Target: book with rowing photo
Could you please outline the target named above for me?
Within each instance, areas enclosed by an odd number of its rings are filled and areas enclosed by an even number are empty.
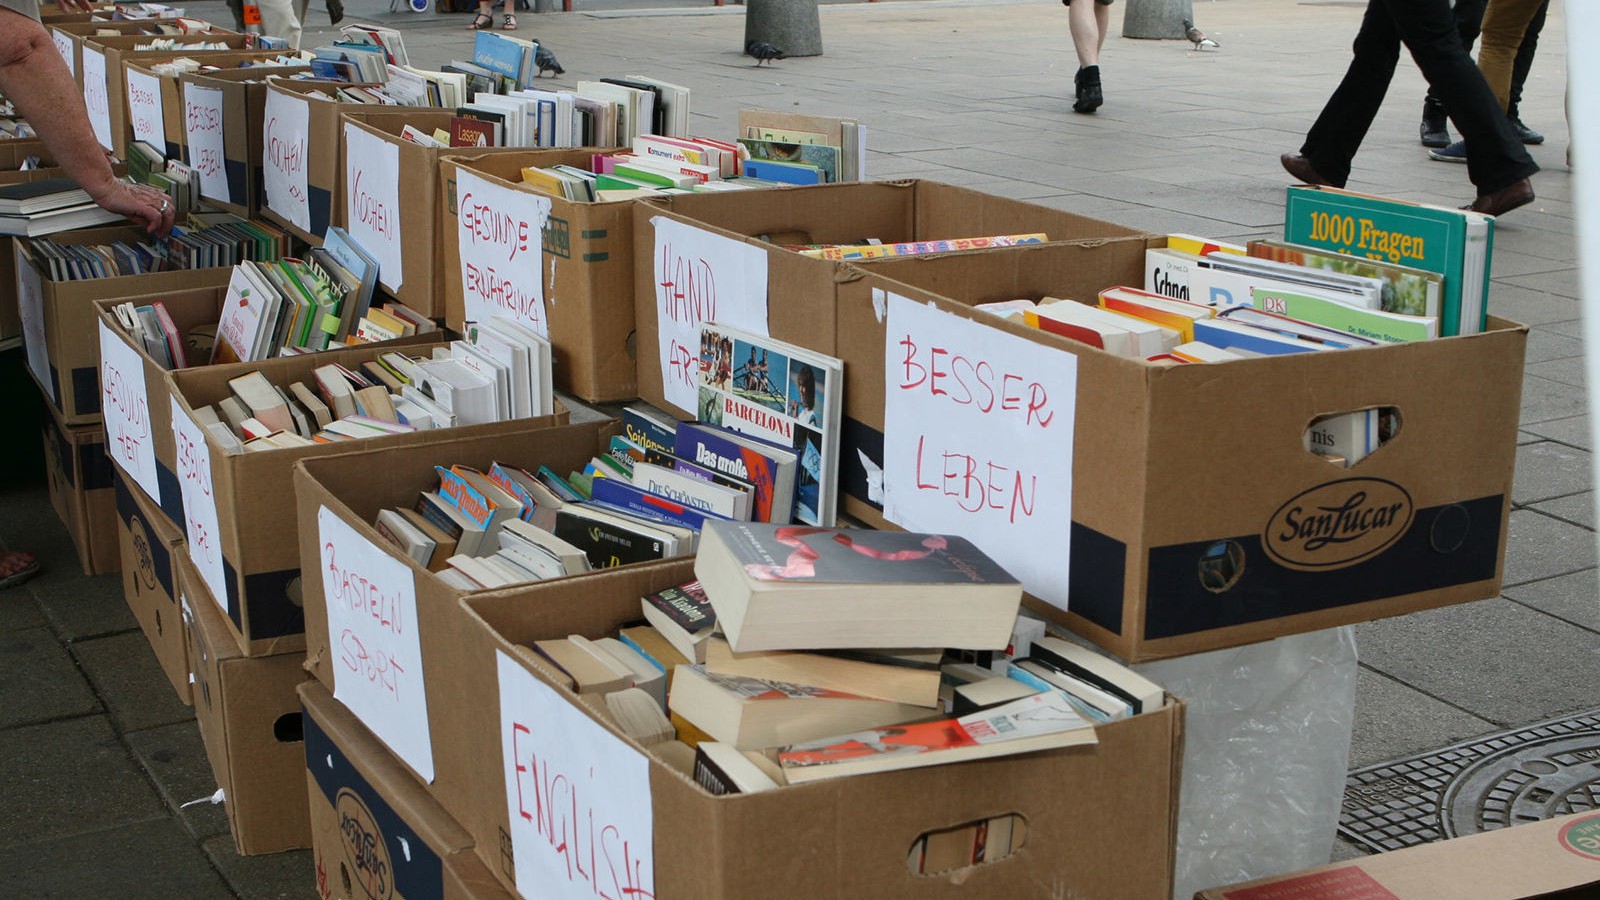
[[[843,361],[787,343],[718,324],[708,324],[702,328],[698,378],[698,420],[792,449],[799,462],[795,492],[794,521],[811,525],[831,526],[836,520],[843,375]]]

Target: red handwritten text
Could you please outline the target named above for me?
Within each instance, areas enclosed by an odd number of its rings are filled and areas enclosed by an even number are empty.
[[[306,142],[303,136],[296,140],[288,140],[277,133],[278,123],[277,116],[268,121],[267,132],[266,163],[278,171],[290,177],[287,186],[292,197],[299,202],[306,202],[306,197],[302,184],[303,179],[298,178],[305,172],[305,152]]]
[[[381,198],[369,193],[362,185],[364,170],[357,169],[352,179],[352,205],[358,221],[384,238],[391,241],[396,240],[396,221],[397,211],[388,207]]]
[[[394,697],[398,701],[400,697],[400,680],[406,674],[399,662],[381,649],[367,647],[352,629],[345,629],[340,636],[341,661],[350,672],[366,680]]]
[[[1010,522],[1015,523],[1019,517],[1032,517],[1036,503],[1038,477],[964,452],[926,447],[927,436],[918,437],[915,467],[916,490],[934,492],[954,499],[957,506],[967,513],[976,513],[986,510],[1001,510],[1006,512]]]
[[[221,120],[221,111],[217,108],[191,102],[186,104],[186,126],[188,131],[219,131],[222,125]]]
[[[463,261],[464,291],[468,294],[480,297],[489,304],[512,313],[515,319],[542,330],[543,307],[539,297],[521,287],[513,279],[491,266],[483,268],[472,262]]]
[[[462,196],[459,205],[459,216],[462,229],[470,235],[472,244],[500,245],[506,249],[508,261],[515,259],[518,254],[528,250],[530,234],[533,230],[529,222],[522,218],[503,211],[486,202],[475,200],[473,194],[469,192]]]
[[[128,384],[117,367],[103,362],[101,368],[103,404],[105,408],[115,410],[121,414],[120,420],[116,422],[116,433],[112,440],[116,445],[125,464],[138,463],[138,451],[150,437],[148,409],[143,392]]]
[[[957,405],[973,407],[982,413],[1020,411],[1025,425],[1036,425],[1042,429],[1048,428],[1054,418],[1054,411],[1050,409],[1048,393],[1044,385],[1011,372],[999,371],[987,360],[975,359],[936,345],[924,351],[907,335],[896,342],[905,350],[899,389],[910,391],[925,388],[934,396],[943,397]]]
[[[323,548],[326,599],[329,604],[337,603],[352,611],[370,618],[381,630],[397,635],[404,634],[406,630],[400,598],[394,594],[386,594],[383,588],[358,571],[339,567],[334,545],[330,540]]]

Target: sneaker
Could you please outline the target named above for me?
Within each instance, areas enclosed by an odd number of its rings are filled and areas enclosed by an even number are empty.
[[[1467,154],[1464,141],[1458,141],[1442,149],[1435,149],[1428,151],[1429,158],[1438,161],[1460,163],[1464,164],[1468,162]]]
[[[1075,102],[1072,109],[1079,113],[1092,113],[1103,104],[1103,93],[1098,66],[1087,66],[1079,69],[1075,76]]]
[[[1526,145],[1538,145],[1543,143],[1545,139],[1544,135],[1532,129],[1523,123],[1517,115],[1511,115],[1509,121],[1513,130],[1519,140]]]
[[[1443,104],[1430,96],[1425,101],[1421,124],[1419,128],[1420,141],[1423,146],[1431,148],[1445,148],[1451,143],[1447,125],[1447,117]]]

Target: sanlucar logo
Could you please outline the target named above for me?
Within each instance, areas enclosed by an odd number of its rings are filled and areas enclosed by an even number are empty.
[[[1280,563],[1296,569],[1317,570],[1345,567],[1379,554],[1401,538],[1410,527],[1414,514],[1412,499],[1404,487],[1384,479],[1352,478],[1326,483],[1310,489],[1289,500],[1273,514],[1262,537],[1267,553]]]
[[[386,900],[391,896],[393,887],[391,864],[382,833],[364,802],[350,788],[342,788],[337,795],[336,804],[342,846],[346,862],[355,875],[351,880],[360,885],[368,897],[378,900]]]
[[[1563,826],[1559,834],[1560,843],[1569,851],[1592,860],[1600,860],[1600,815],[1592,815],[1582,818],[1576,819]]]

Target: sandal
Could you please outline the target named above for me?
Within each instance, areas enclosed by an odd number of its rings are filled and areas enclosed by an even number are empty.
[[[504,15],[503,20],[502,30],[508,31],[517,30],[517,23],[515,15],[509,13]]]
[[[468,25],[468,30],[481,30],[493,27],[493,15],[480,12],[475,15],[473,21]]]
[[[11,587],[26,581],[40,572],[40,565],[32,553],[12,551],[0,551],[0,589]]]

